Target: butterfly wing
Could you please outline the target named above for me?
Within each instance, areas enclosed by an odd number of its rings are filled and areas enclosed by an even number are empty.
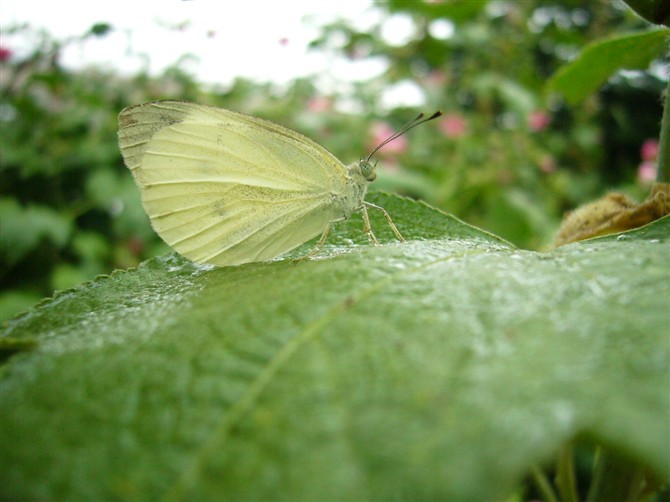
[[[124,159],[141,190],[143,205],[157,233],[179,253],[194,261],[222,266],[271,259],[292,249],[321,233],[329,221],[338,217],[333,198],[345,190],[347,172],[345,166],[322,147],[300,134],[268,121],[222,109],[178,101],[163,101],[126,108],[120,114],[119,142]]]

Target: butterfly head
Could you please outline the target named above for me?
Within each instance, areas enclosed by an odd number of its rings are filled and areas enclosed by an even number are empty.
[[[368,182],[372,182],[376,179],[377,175],[376,170],[377,162],[375,161],[373,162],[368,158],[360,160],[358,166],[360,171],[362,175]]]

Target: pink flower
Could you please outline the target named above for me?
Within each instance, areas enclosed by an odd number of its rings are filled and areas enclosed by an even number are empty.
[[[645,160],[639,165],[638,170],[637,176],[638,182],[644,185],[650,185],[656,180],[657,174],[657,165],[655,161]]]
[[[551,116],[546,112],[541,110],[537,110],[530,113],[527,118],[529,129],[534,132],[538,132],[543,130],[547,128],[551,123]]]
[[[427,86],[434,87],[442,87],[446,84],[448,80],[448,76],[446,72],[438,70],[433,70],[425,76],[425,82]]]
[[[655,139],[648,139],[643,142],[640,152],[642,161],[638,168],[637,178],[639,183],[643,185],[650,185],[657,179],[657,159],[659,151],[659,142]]]
[[[368,146],[371,151],[384,141],[393,135],[395,132],[389,124],[385,122],[375,122],[372,127],[372,138]],[[383,156],[390,156],[395,154],[404,153],[407,149],[407,141],[404,136],[400,136],[384,146],[378,153]]]
[[[556,163],[553,157],[549,155],[545,155],[540,161],[539,166],[541,171],[548,174],[552,173],[556,171]]]
[[[469,127],[467,119],[460,114],[456,113],[448,113],[443,116],[439,123],[439,128],[446,137],[451,138],[459,138],[467,135],[469,131]]]
[[[13,54],[13,52],[9,49],[5,47],[0,47],[0,62],[5,62],[9,60]]]
[[[307,107],[309,111],[314,112],[323,112],[332,110],[333,105],[333,101],[331,98],[322,96],[316,96],[308,100]]]
[[[652,161],[656,159],[658,155],[659,149],[659,142],[655,139],[648,139],[641,145],[641,157],[643,161]]]

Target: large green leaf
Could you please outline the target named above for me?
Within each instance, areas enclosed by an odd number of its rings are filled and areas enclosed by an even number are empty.
[[[618,70],[627,69],[645,69],[654,59],[662,56],[667,49],[668,39],[670,35],[670,29],[662,28],[639,33],[633,33],[614,36],[610,38],[595,42],[587,46],[574,61],[559,70],[547,83],[548,90],[560,92],[569,103],[577,103],[594,91]]]
[[[550,460],[564,443],[576,437],[597,441],[663,480],[670,479],[669,369],[670,218],[625,234],[568,245],[548,253],[523,251],[426,206],[377,194],[372,200],[387,207],[410,242],[394,243],[377,214],[372,222],[386,245],[369,247],[356,219],[340,226],[316,260],[297,262],[287,260],[216,269],[196,266],[172,255],[149,261],[134,271],[114,273],[60,294],[5,325],[4,341],[16,350],[2,368],[1,493],[6,499],[39,500],[401,500],[488,500],[506,496],[533,466]]]

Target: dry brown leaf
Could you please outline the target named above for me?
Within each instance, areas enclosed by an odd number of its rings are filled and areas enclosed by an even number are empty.
[[[670,213],[670,183],[656,183],[652,188],[650,195],[644,202],[638,204],[622,193],[613,192],[596,201],[584,205],[569,213],[564,219],[554,243],[556,247],[572,242],[594,237],[625,231],[642,226]]]

